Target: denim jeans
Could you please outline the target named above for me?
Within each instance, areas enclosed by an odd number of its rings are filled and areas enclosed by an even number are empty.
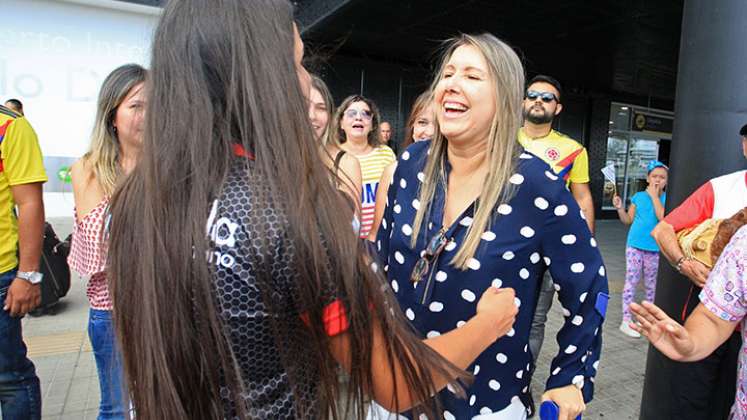
[[[88,332],[97,367],[101,395],[98,420],[125,419],[124,400],[124,378],[121,357],[117,348],[116,337],[114,331],[111,311],[90,309],[89,316]]]
[[[535,365],[538,358],[544,339],[545,327],[548,313],[552,305],[555,293],[552,278],[548,269],[544,274],[540,284],[540,289],[531,327],[529,339],[529,347]]]
[[[41,418],[41,400],[40,383],[33,364],[26,356],[27,350],[22,338],[21,317],[11,317],[8,312],[0,309],[0,404],[3,420],[37,420]],[[16,274],[16,269],[0,274],[0,307],[4,305],[8,289]]]

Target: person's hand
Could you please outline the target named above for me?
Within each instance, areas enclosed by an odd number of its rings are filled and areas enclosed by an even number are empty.
[[[23,316],[30,311],[37,307],[41,302],[40,284],[33,285],[24,279],[16,278],[11,284],[7,292],[6,301],[5,299],[3,310],[8,311],[10,316],[15,317]]]
[[[615,195],[612,200],[612,203],[615,209],[622,209],[623,205],[621,197],[619,195]]]
[[[660,351],[672,360],[680,360],[694,351],[694,343],[688,331],[681,325],[670,318],[667,314],[654,304],[643,300],[641,305],[635,303],[631,303],[629,308],[637,318],[639,324],[629,323],[632,328],[644,336]]]
[[[483,294],[478,302],[476,310],[477,316],[481,316],[489,319],[494,326],[493,332],[497,332],[497,338],[504,336],[512,327],[518,312],[518,308],[515,302],[515,291],[511,288],[504,288],[500,289],[493,287],[489,287]]]
[[[710,273],[710,271],[705,265],[698,261],[693,259],[686,259],[681,263],[680,268],[680,272],[684,275],[688,277],[694,284],[701,288],[705,285],[707,279]]]
[[[559,407],[559,413],[558,420],[575,420],[586,408],[581,390],[574,385],[572,384],[563,387],[547,390],[542,396],[542,401],[552,401]]]
[[[648,185],[646,189],[646,191],[651,198],[654,199],[658,199],[661,193],[662,188],[660,184],[658,183],[653,183]]]

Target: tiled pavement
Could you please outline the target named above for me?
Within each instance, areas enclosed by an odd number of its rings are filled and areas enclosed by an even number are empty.
[[[85,295],[85,285],[75,278],[71,290],[58,306],[55,314],[36,318],[27,316],[24,321],[24,335],[29,348],[30,356],[36,365],[42,384],[44,419],[96,419],[99,395],[95,364],[86,333],[87,313],[88,307]],[[599,374],[596,380],[596,392],[594,401],[589,405],[584,420],[604,419],[625,420],[638,418],[647,347],[644,341],[626,338],[617,328],[621,320],[620,298],[624,277],[624,248],[626,229],[617,221],[598,221],[597,236],[605,261],[610,281],[611,297],[604,333],[603,351]],[[562,316],[557,302],[553,306],[548,324],[547,335],[535,377],[535,384],[542,384],[549,373],[549,362],[558,349],[554,337],[561,323]],[[52,220],[61,238],[71,230],[71,221],[67,219]],[[536,399],[539,400],[539,386],[535,385]]]

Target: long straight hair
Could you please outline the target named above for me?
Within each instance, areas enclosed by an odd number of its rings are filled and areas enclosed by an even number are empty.
[[[392,373],[397,359],[408,391],[414,400],[427,401],[435,394],[434,377],[463,378],[463,372],[444,360],[411,331],[383,277],[371,270],[362,243],[339,221],[352,219],[352,209],[328,180],[329,173],[321,162],[293,58],[293,25],[291,4],[284,0],[181,0],[168,3],[155,33],[142,159],[113,197],[109,260],[115,327],[123,353],[126,383],[139,419],[219,419],[225,416],[224,398],[228,398],[241,418],[248,418],[253,396],[243,393],[243,377],[217,305],[214,273],[204,257],[211,247],[205,229],[210,202],[220,196],[237,144],[255,153],[255,163],[245,163],[246,172],[266,180],[270,193],[259,198],[287,219],[286,235],[297,253],[292,270],[297,283],[296,307],[305,309],[309,326],[287,313],[287,302],[268,292],[277,289],[270,271],[255,273],[281,357],[294,395],[296,417],[307,419],[310,413],[341,418],[336,401],[347,401],[361,419],[373,388],[371,359],[374,327],[380,328]],[[328,290],[336,290],[347,311],[350,370],[350,385],[341,389],[323,321],[324,303],[329,301]],[[315,402],[304,401],[304,375],[312,375],[317,385]],[[436,403],[415,407],[437,418]],[[258,243],[270,243],[269,237],[257,237]]]
[[[325,146],[331,143],[338,146],[340,145],[335,142],[335,136],[331,136],[331,128],[335,113],[334,101],[329,89],[324,81],[319,77],[312,74],[311,77],[311,84],[312,88],[318,91],[324,102],[328,114],[328,118],[326,126],[320,140],[322,145]]]
[[[83,157],[83,161],[92,167],[92,174],[100,185],[107,197],[112,194],[121,175],[121,171],[119,159],[120,155],[120,145],[117,130],[114,126],[114,121],[118,108],[132,89],[137,85],[144,82],[146,77],[146,70],[138,64],[126,64],[115,69],[105,79],[100,90],[97,102],[97,111],[94,126],[92,131],[90,149]]]
[[[427,107],[432,106],[433,100],[433,91],[427,90],[419,95],[414,102],[406,123],[405,134],[405,138],[404,138],[401,146],[403,150],[413,143],[414,128],[416,121],[416,119]],[[434,126],[437,125],[437,121],[433,121]]]
[[[446,64],[456,49],[465,45],[473,46],[482,53],[488,65],[489,73],[495,92],[495,115],[491,123],[487,145],[486,157],[488,169],[479,197],[475,204],[474,218],[466,233],[466,238],[450,263],[456,267],[465,270],[470,259],[474,257],[482,235],[489,223],[498,203],[508,201],[514,192],[508,181],[514,172],[517,155],[520,149],[517,145],[517,134],[520,127],[524,84],[524,71],[520,60],[514,51],[506,44],[493,35],[485,33],[478,35],[462,35],[446,41],[445,49],[439,71],[431,87],[431,91],[435,92],[436,86],[442,78]],[[422,183],[419,193],[420,206],[415,217],[411,246],[414,247],[425,217],[430,210],[437,183],[445,183],[446,176],[444,171],[448,138],[444,137],[437,124],[424,173],[426,182]]]

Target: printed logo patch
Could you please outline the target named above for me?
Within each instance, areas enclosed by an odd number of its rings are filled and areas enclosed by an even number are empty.
[[[545,154],[545,155],[548,159],[552,161],[556,161],[560,158],[560,154],[559,150],[553,147],[546,149]]]

